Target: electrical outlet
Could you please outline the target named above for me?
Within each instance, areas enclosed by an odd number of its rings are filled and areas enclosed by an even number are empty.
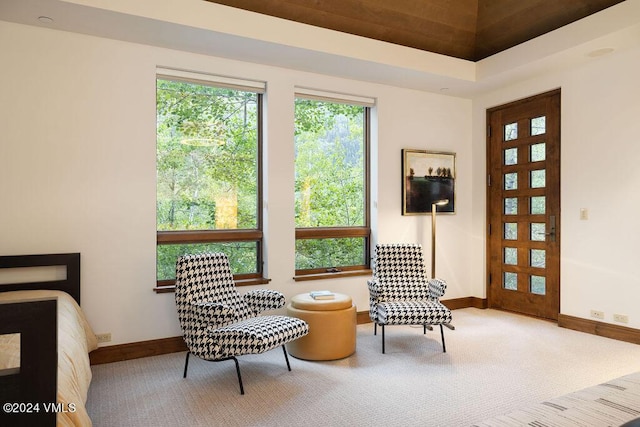
[[[110,342],[112,338],[111,337],[111,333],[103,333],[101,334],[96,334],[96,336],[98,343],[103,343]]]
[[[628,323],[629,319],[628,320],[628,315],[614,314],[613,316],[613,320],[617,322],[624,323]]]
[[[590,313],[592,318],[601,319],[601,320],[604,319],[604,312],[596,310],[591,310],[591,312]]]

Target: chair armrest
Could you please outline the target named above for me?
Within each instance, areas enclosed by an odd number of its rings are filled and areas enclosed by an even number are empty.
[[[369,292],[369,315],[372,322],[377,322],[377,306],[379,302],[379,286],[380,284],[376,278],[367,281],[367,284]]]
[[[377,303],[379,300],[381,296],[382,289],[381,288],[382,284],[379,282],[377,278],[370,280],[367,281],[367,284],[369,292],[370,301],[373,302]]]
[[[198,302],[191,302],[190,309],[190,313],[192,320],[204,325],[208,325],[212,324],[218,327],[225,325],[236,320],[237,318],[237,313],[234,308],[224,304],[213,302],[202,301]]]
[[[445,293],[447,285],[445,281],[437,278],[433,278],[428,280],[429,291],[432,297],[436,299],[442,297]]]
[[[367,284],[370,294],[375,294],[376,296],[379,292],[379,290],[380,282],[376,278],[369,280],[368,279]]]
[[[278,291],[266,289],[257,289],[246,293],[243,297],[244,300],[251,310],[256,314],[258,314],[264,311],[282,308],[285,304],[285,295]]]

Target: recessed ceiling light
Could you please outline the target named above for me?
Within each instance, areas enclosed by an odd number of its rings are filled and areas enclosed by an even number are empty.
[[[54,22],[54,21],[51,17],[45,16],[39,16],[38,19],[38,21],[44,24],[50,24]]]
[[[609,48],[603,48],[595,50],[592,51],[587,54],[587,56],[592,57],[597,57],[606,55],[614,51],[616,49],[612,48],[608,47]]]

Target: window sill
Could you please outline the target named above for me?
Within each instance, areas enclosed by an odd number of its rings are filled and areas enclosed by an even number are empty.
[[[349,277],[358,276],[368,276],[372,275],[372,269],[364,269],[362,270],[351,270],[335,272],[326,272],[314,274],[298,275],[293,277],[294,281],[305,281],[318,280],[333,279]]]
[[[271,281],[271,279],[263,278],[252,278],[248,279],[235,280],[236,286],[247,286],[267,284]],[[175,292],[175,284],[169,284],[165,285],[159,285],[153,288],[154,293],[170,293]]]

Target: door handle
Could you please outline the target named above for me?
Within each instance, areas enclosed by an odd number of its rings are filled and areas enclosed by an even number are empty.
[[[555,242],[556,240],[556,216],[554,215],[550,215],[549,218],[549,232],[544,234],[550,237],[550,242]]]
[[[556,219],[555,215],[551,215],[549,218],[549,232],[539,232],[535,234],[549,236],[551,242],[555,242],[556,240],[555,235],[556,237]]]

